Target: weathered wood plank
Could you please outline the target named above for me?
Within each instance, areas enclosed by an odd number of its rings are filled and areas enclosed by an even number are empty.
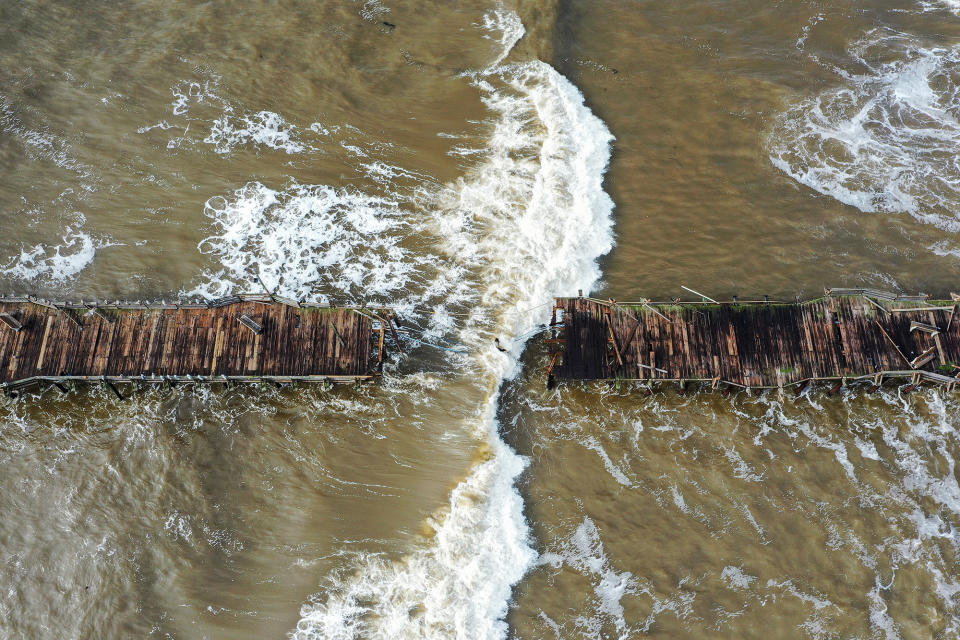
[[[369,317],[351,310],[326,307],[295,307],[282,303],[238,298],[213,307],[194,305],[189,308],[147,304],[88,313],[79,326],[66,315],[72,308],[52,303],[38,305],[28,300],[0,300],[0,311],[15,319],[20,328],[16,331],[6,326],[0,332],[0,385],[7,385],[39,375],[65,377],[204,376],[268,376],[342,380],[355,377],[368,378],[376,372],[377,362],[372,361],[374,333]],[[262,329],[257,334],[236,319],[246,315]],[[386,345],[378,347],[378,354],[386,350]]]
[[[939,380],[936,367],[949,368],[960,356],[960,323],[950,323],[951,306],[932,306],[926,297],[862,295],[860,291],[804,303],[750,304],[723,304],[610,303],[588,298],[557,298],[556,308],[563,311],[562,337],[549,343],[560,352],[550,373],[557,379],[603,379],[615,376],[640,379],[705,380],[715,386],[721,381],[749,387],[775,387],[802,383],[808,380],[871,377],[879,373],[909,370],[912,364],[929,380]],[[889,313],[891,304],[902,310],[915,305],[923,314]]]

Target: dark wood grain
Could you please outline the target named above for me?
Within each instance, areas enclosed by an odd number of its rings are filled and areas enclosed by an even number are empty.
[[[98,309],[97,314],[81,309],[53,308],[29,302],[0,302],[0,313],[6,313],[23,327],[17,331],[5,324],[0,326],[0,383],[11,383],[35,377],[43,377],[238,376],[366,376],[372,374],[371,341],[376,339],[372,319],[349,308],[292,307],[285,304],[242,301],[213,308]],[[245,315],[263,330],[259,335],[238,320]]]
[[[951,303],[943,303],[946,309],[930,309],[932,303],[922,300],[873,300],[861,295],[829,295],[821,299],[802,303],[750,304],[616,304],[588,298],[557,298],[556,309],[562,312],[562,324],[551,341],[560,355],[551,371],[555,378],[572,380],[619,379],[713,380],[750,388],[774,388],[800,384],[806,380],[860,378],[891,372],[911,371],[910,360],[929,350],[937,356],[914,371],[935,374],[927,377],[944,383],[960,375],[960,322],[951,322]],[[910,330],[913,321],[939,329],[937,338],[928,330]]]

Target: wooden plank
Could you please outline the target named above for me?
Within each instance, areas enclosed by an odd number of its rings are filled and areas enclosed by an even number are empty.
[[[259,335],[263,332],[263,328],[261,324],[255,321],[249,316],[245,314],[241,314],[238,318],[239,323],[251,330],[254,334]]]
[[[10,314],[5,312],[0,312],[0,324],[9,329],[15,332],[19,332],[23,327],[22,323]]]
[[[43,368],[44,360],[47,350],[49,337],[55,321],[55,317],[51,315],[47,318],[41,344],[40,351],[36,366],[36,369],[39,373]]]
[[[880,311],[881,304],[863,297],[831,296],[820,302],[770,305],[662,306],[654,313],[645,307],[635,314],[625,308],[586,298],[558,299],[554,305],[564,313],[563,339],[547,341],[563,349],[563,358],[551,373],[556,379],[623,377],[710,380],[715,387],[720,379],[747,386],[776,387],[807,380],[870,376],[878,372],[904,370],[901,363],[923,366],[935,350],[943,364],[960,352],[960,328],[929,333],[910,332],[910,322]],[[949,317],[942,309],[928,311],[929,327],[946,326]],[[921,343],[938,337],[939,347]],[[920,357],[909,360],[907,353]]]

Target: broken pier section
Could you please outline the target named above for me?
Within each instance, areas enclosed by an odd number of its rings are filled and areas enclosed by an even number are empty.
[[[815,381],[830,381],[837,390],[841,385],[863,380],[875,388],[888,378],[907,379],[912,386],[927,382],[945,386],[949,390],[960,388],[960,297],[953,293],[950,300],[934,300],[925,295],[906,296],[866,289],[826,289],[824,297],[804,302],[749,301],[716,302],[706,298],[697,302],[620,302],[579,296],[555,299],[553,333],[546,341],[555,347],[547,379],[568,380],[624,379],[650,381],[699,382],[750,389],[795,387],[798,391]]]
[[[53,302],[29,296],[0,296],[0,388],[10,392],[37,384],[55,384],[64,390],[69,381],[99,381],[117,391],[114,383],[245,382],[267,381],[279,384],[297,381],[339,383],[374,379],[382,368],[385,355],[385,332],[395,333],[391,310],[380,308],[338,307],[307,303],[271,295],[238,295],[205,302]]]

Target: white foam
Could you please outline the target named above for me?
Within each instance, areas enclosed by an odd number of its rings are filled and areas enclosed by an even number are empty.
[[[238,119],[225,115],[214,121],[209,134],[203,141],[214,146],[216,152],[222,154],[230,153],[235,147],[252,143],[257,146],[263,146],[276,150],[282,150],[289,154],[303,153],[307,149],[298,139],[297,128],[278,114],[270,111],[261,111],[254,114],[245,115]]]
[[[796,48],[802,51],[808,38],[809,38],[812,28],[824,20],[825,14],[821,12],[811,17],[801,30],[801,34],[798,38],[795,44]]]
[[[1,275],[25,281],[38,281],[59,282],[76,276],[93,261],[97,248],[105,245],[96,243],[91,236],[81,230],[67,229],[61,244],[50,246],[38,244],[31,248],[22,247],[19,255],[14,257],[5,265],[0,268]]]
[[[923,11],[941,11],[946,10],[954,13],[960,16],[960,0],[921,0],[920,6]]]
[[[365,0],[364,4],[360,11],[360,15],[364,20],[374,21],[379,19],[383,16],[390,12],[389,8],[384,6],[379,0]]]
[[[205,213],[215,224],[215,232],[199,244],[201,252],[216,255],[221,267],[204,274],[202,283],[192,292],[214,297],[243,288],[258,289],[257,277],[286,295],[298,298],[312,298],[331,292],[341,292],[356,300],[399,292],[407,286],[418,263],[424,260],[401,247],[402,231],[408,228],[399,200],[366,195],[350,189],[338,189],[323,185],[302,185],[295,182],[278,191],[257,182],[245,185],[228,198],[216,197],[206,202]]]
[[[944,240],[933,244],[928,249],[936,255],[943,257],[951,256],[950,257],[960,258],[960,246],[952,246],[949,241]]]
[[[617,466],[603,447],[595,437],[589,436],[581,443],[587,448],[594,451],[601,459],[607,471],[615,481],[624,486],[629,487],[633,486],[634,484],[622,469]]]
[[[489,72],[496,69],[506,58],[516,44],[525,34],[525,29],[518,14],[503,8],[499,8],[486,13],[480,26],[488,32],[484,37],[496,41],[499,54],[485,70]]]
[[[137,128],[138,133],[145,134],[155,129],[166,130],[176,129],[181,133],[168,141],[167,148],[195,148],[201,143],[211,146],[216,154],[227,155],[246,149],[271,149],[293,155],[318,151],[317,147],[306,139],[323,139],[330,135],[336,128],[331,129],[318,122],[312,123],[304,129],[290,122],[282,115],[268,110],[244,112],[219,93],[220,77],[213,76],[201,81],[181,81],[172,87],[171,122],[165,119],[152,125]],[[191,137],[190,128],[201,131],[199,139]]]
[[[598,528],[591,519],[585,517],[583,521],[560,550],[544,556],[544,562],[557,567],[566,564],[582,574],[590,577],[594,592],[595,608],[591,615],[585,614],[581,616],[580,625],[598,631],[601,624],[605,622],[612,623],[616,628],[620,638],[630,638],[633,632],[627,624],[621,600],[625,595],[637,593],[637,581],[629,571],[618,572],[612,567],[609,559],[604,550]]]
[[[478,466],[452,493],[448,515],[437,518],[435,538],[397,563],[368,557],[344,575],[331,576],[329,587],[316,603],[305,605],[294,638],[503,638],[506,633],[505,617],[511,586],[520,579],[535,559],[514,481],[526,463],[500,440],[495,418],[500,381],[516,373],[522,341],[513,342],[548,317],[547,303],[557,291],[589,290],[600,275],[595,259],[612,246],[611,200],[601,189],[612,138],[601,121],[590,113],[577,89],[547,64],[532,62],[496,69],[493,76],[474,79],[493,117],[487,146],[473,151],[479,163],[466,177],[435,194],[435,210],[430,232],[443,240],[444,259],[475,276],[475,301],[460,335],[489,394],[469,427],[490,444],[491,458]],[[491,347],[495,335],[510,347],[505,354]],[[504,37],[504,46],[512,46],[515,36]],[[616,611],[613,599],[607,602],[611,611]]]
[[[871,625],[877,633],[883,633],[884,640],[898,640],[902,637],[896,624],[887,611],[887,607],[880,594],[880,589],[878,585],[868,593],[868,598],[870,603],[869,616]]]
[[[725,455],[734,469],[734,476],[749,482],[762,482],[765,475],[756,473],[751,467],[734,448],[730,447],[724,450]]]
[[[749,589],[752,583],[756,580],[756,576],[751,576],[745,573],[740,567],[730,566],[725,566],[721,573],[721,578],[727,583],[730,588],[743,589]]]
[[[776,120],[768,141],[771,163],[804,185],[866,212],[906,212],[919,220],[952,232],[960,232],[960,167],[954,151],[960,146],[960,46],[930,48],[917,45],[915,37],[877,28],[851,47],[852,65],[835,69],[841,84],[820,94],[798,99]]]
[[[863,567],[875,573],[875,586],[865,596],[870,605],[870,623],[877,637],[900,638],[900,626],[887,609],[882,593],[894,586],[898,567],[904,564],[929,575],[942,606],[946,636],[960,632],[960,618],[957,607],[960,602],[960,583],[955,576],[952,557],[960,547],[960,533],[951,522],[960,515],[960,482],[956,477],[957,417],[960,413],[954,399],[933,390],[908,396],[882,390],[877,396],[884,404],[884,413],[876,414],[864,409],[862,397],[850,403],[847,423],[853,431],[869,430],[881,437],[883,445],[854,435],[847,446],[840,440],[820,435],[803,418],[787,418],[784,405],[763,399],[756,402],[771,404],[767,416],[780,426],[799,444],[798,436],[802,436],[815,446],[832,450],[851,481],[853,493],[864,507],[880,509],[891,514],[890,521],[898,532],[913,533],[913,537],[893,536],[876,545],[866,545],[851,529],[841,530],[842,522],[828,521],[823,524],[829,533],[828,547],[849,549],[857,555]],[[870,484],[858,482],[847,453],[847,448],[859,450],[865,459],[877,461],[894,475],[883,493],[878,495]],[[816,616],[832,604],[827,599],[797,592],[789,582],[776,583],[772,580],[767,587],[788,587],[788,592],[812,603],[817,614],[805,623],[805,628],[816,628],[822,621]],[[889,573],[881,573],[881,554],[889,559]],[[948,554],[941,551],[942,543],[953,548]],[[932,513],[929,504],[936,505]]]

